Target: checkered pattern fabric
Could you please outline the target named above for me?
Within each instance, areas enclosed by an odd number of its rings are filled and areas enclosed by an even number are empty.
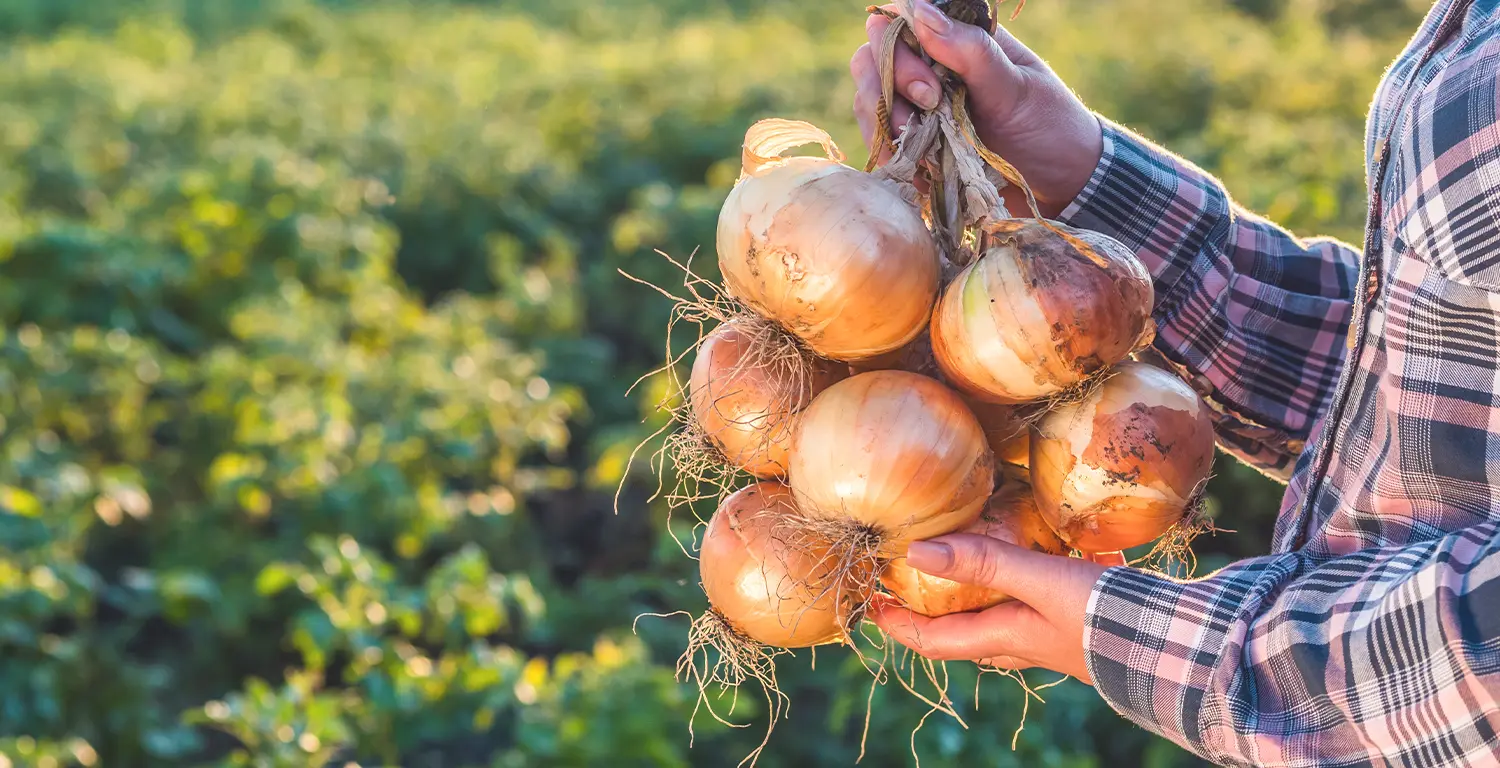
[[[1100,693],[1122,714],[1213,761],[1230,765],[1313,766],[1500,766],[1500,319],[1500,17],[1499,0],[1440,0],[1379,87],[1368,124],[1369,223],[1364,247],[1298,238],[1236,206],[1216,180],[1187,162],[1106,121],[1104,156],[1090,183],[1063,216],[1068,223],[1109,233],[1136,250],[1156,278],[1159,333],[1154,352],[1200,391],[1216,410],[1222,447],[1289,484],[1270,554],[1188,582],[1120,567],[1108,570],[1091,595],[1086,638],[1090,669]]]

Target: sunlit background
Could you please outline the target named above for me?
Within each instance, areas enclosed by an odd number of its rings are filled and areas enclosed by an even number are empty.
[[[760,742],[763,706],[742,698],[733,729],[701,716],[689,748],[694,691],[673,681],[687,622],[636,615],[703,608],[694,565],[674,544],[645,466],[637,465],[613,511],[630,448],[661,425],[658,385],[624,391],[662,358],[667,302],[616,274],[619,267],[664,284],[675,276],[653,248],[681,256],[711,245],[716,212],[736,172],[741,134],[756,117],[812,119],[859,156],[846,63],[863,38],[864,0],[507,0],[412,3],[293,0],[4,0],[0,23],[0,766],[732,766]],[[1095,107],[1221,174],[1239,200],[1303,233],[1357,238],[1363,215],[1362,124],[1372,87],[1426,8],[1421,0],[1031,0],[1013,28]],[[929,766],[1174,766],[1195,764],[1183,751],[1128,724],[1076,682],[1046,690],[1011,750],[1024,699],[1016,683],[990,676],[974,701],[973,672],[955,669],[953,691],[969,728],[936,715],[912,738],[926,708],[894,686],[874,693],[863,766]],[[760,761],[767,766],[850,766],[860,754],[870,677],[847,652],[788,660],[780,677],[793,706]],[[1225,461],[1213,487],[1218,525],[1239,531],[1200,541],[1201,570],[1265,551],[1280,489]]]

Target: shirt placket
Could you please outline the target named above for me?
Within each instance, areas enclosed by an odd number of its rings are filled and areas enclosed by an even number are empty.
[[[1324,433],[1318,442],[1312,467],[1313,476],[1299,512],[1302,521],[1292,549],[1301,549],[1310,538],[1315,506],[1326,485],[1335,441],[1343,430],[1342,421],[1364,349],[1369,314],[1379,290],[1384,206],[1383,189],[1391,157],[1391,140],[1405,121],[1409,97],[1425,83],[1424,70],[1460,26],[1473,0],[1458,0],[1448,8],[1395,102],[1397,106],[1385,130],[1372,150],[1375,158],[1369,195],[1366,232],[1358,280],[1354,292],[1355,303],[1346,345],[1346,358],[1325,423]]]

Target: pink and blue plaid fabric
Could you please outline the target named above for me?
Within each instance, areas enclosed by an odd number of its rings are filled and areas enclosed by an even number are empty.
[[[1140,254],[1156,279],[1159,335],[1154,352],[1214,404],[1223,448],[1290,483],[1275,531],[1273,553],[1189,582],[1120,567],[1105,572],[1090,601],[1086,641],[1092,677],[1104,698],[1133,721],[1221,764],[1287,766],[1500,766],[1500,282],[1500,0],[1440,0],[1378,89],[1368,124],[1369,221],[1363,249],[1328,240],[1302,240],[1234,205],[1218,182],[1202,170],[1108,122],[1104,156],[1087,188],[1062,217],[1073,224],[1110,233]]]

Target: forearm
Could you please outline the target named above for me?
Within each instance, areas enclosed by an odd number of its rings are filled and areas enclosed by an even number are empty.
[[[1241,562],[1200,581],[1181,582],[1138,570],[1112,568],[1096,583],[1089,605],[1085,641],[1090,672],[1101,695],[1128,718],[1222,765],[1367,765],[1383,756],[1394,764],[1422,749],[1451,748],[1454,761],[1468,749],[1481,749],[1500,727],[1500,620],[1493,609],[1500,597],[1500,523],[1491,522],[1430,542],[1404,548],[1369,550],[1321,563],[1296,553]]]

